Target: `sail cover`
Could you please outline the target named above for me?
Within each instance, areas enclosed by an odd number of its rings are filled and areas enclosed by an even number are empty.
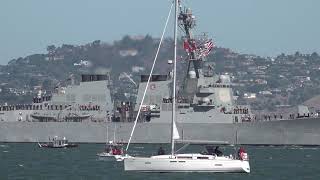
[[[179,139],[180,139],[179,133],[175,122],[174,120],[173,125],[173,139],[176,139],[174,140]]]

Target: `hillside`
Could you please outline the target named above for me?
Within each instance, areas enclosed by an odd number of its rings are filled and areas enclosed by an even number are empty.
[[[29,103],[32,96],[34,96],[40,88],[48,93],[57,86],[64,86],[70,82],[70,77],[74,77],[77,83],[79,82],[81,74],[90,73],[109,73],[114,85],[113,96],[121,100],[131,98],[125,97],[125,93],[135,93],[135,85],[128,81],[127,75],[136,82],[139,82],[139,74],[147,74],[150,70],[159,40],[159,39],[148,36],[125,36],[121,40],[110,43],[102,42],[98,40],[84,45],[69,45],[65,44],[61,46],[49,45],[46,54],[36,54],[11,60],[8,65],[0,66],[0,104],[9,103]],[[208,59],[209,64],[213,64],[215,72],[219,74],[227,73],[231,75],[234,85],[234,93],[239,96],[238,100],[242,103],[251,104],[256,109],[273,109],[278,105],[297,105],[314,96],[319,94],[320,86],[320,58],[317,53],[307,54],[301,54],[297,52],[291,55],[282,54],[276,57],[260,57],[255,55],[241,54],[234,52],[230,49],[218,47],[211,54]],[[170,67],[167,64],[167,60],[172,59],[172,39],[165,39],[156,66],[156,73],[167,73]],[[179,73],[183,73],[186,64],[183,60],[179,60],[178,65],[178,69]],[[185,54],[182,49],[179,49],[179,59],[182,59]]]

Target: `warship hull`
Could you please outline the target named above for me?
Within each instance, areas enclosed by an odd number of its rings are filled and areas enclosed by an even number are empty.
[[[315,145],[320,145],[320,118],[307,118],[305,119],[271,121],[266,121],[242,123],[183,123],[177,124],[181,138],[182,140],[222,141],[232,144],[261,145],[305,145],[310,146]],[[117,141],[127,141],[134,123],[124,123],[118,122],[114,130],[115,123],[104,123],[92,122],[88,123],[70,122],[0,122],[0,142],[38,142],[47,141],[49,137],[52,137],[56,135],[68,137],[69,141],[83,143],[105,143],[107,135],[107,126],[109,126],[108,136],[111,137],[115,131]],[[134,143],[170,143],[170,123],[138,123],[132,141]]]

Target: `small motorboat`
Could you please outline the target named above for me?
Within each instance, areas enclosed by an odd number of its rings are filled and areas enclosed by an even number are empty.
[[[69,148],[78,147],[78,145],[77,144],[69,143],[67,139],[66,138],[66,137],[61,138],[57,136],[54,137],[50,139],[49,137],[49,142],[47,143],[39,143],[38,141],[38,146],[41,148]]]
[[[124,157],[123,145],[122,143],[118,143],[113,141],[110,141],[106,144],[105,149],[103,152],[97,154],[97,156],[98,156],[105,159],[110,160],[123,161]]]

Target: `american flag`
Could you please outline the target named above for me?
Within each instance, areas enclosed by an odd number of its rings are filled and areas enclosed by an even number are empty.
[[[215,46],[213,42],[212,43],[212,39],[211,39],[207,41],[203,44],[203,48],[200,53],[200,56],[205,57],[209,55],[211,51]]]

